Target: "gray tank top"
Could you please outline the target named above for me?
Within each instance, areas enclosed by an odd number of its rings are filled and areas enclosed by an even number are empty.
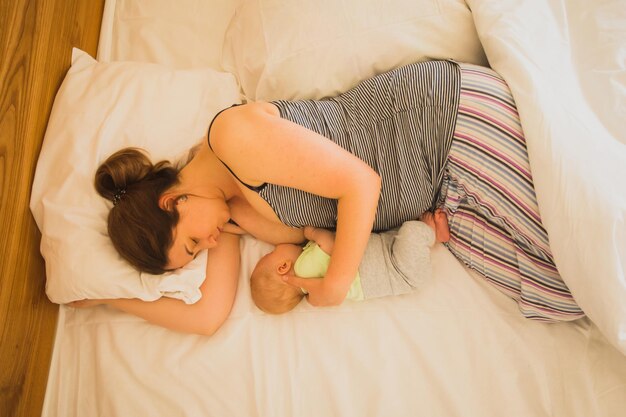
[[[407,220],[414,220],[427,210],[434,208],[453,136],[458,108],[460,85],[460,72],[457,64],[450,61],[427,61],[398,68],[361,82],[354,88],[336,97],[322,100],[274,101],[282,118],[314,131],[360,158],[381,175],[382,185],[373,231],[387,230],[399,226]],[[247,186],[257,192],[273,209],[280,220],[289,226],[298,227],[309,225],[331,229],[335,228],[337,219],[337,201],[288,187],[267,183],[257,187]]]
[[[404,221],[416,219],[427,210],[434,209],[454,131],[459,100],[460,72],[457,64],[447,61],[431,61],[413,64],[390,71],[362,82],[351,90],[334,98],[322,100],[278,101],[272,102],[278,107],[281,117],[317,132],[363,160],[381,176],[382,186],[373,231],[381,231],[400,226]],[[287,225],[297,227],[309,225],[333,229],[337,222],[337,201],[325,198],[299,190],[273,184],[265,184],[256,191],[274,210],[279,219]]]

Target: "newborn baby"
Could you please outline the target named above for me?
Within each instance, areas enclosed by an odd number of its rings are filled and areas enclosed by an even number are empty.
[[[430,250],[435,243],[449,241],[449,232],[446,213],[438,209],[434,213],[426,212],[419,221],[407,221],[399,228],[381,233],[373,233],[370,238],[357,274],[345,298],[352,300],[361,300],[392,295],[404,294],[413,291],[431,276]],[[324,278],[329,264],[334,242],[334,234],[330,231],[309,226],[304,229],[305,238],[310,241],[304,246],[292,244],[280,244],[271,252],[260,259],[252,273],[250,282],[253,301],[262,310],[268,313],[279,314],[292,310],[307,294],[304,290],[286,283],[282,278],[289,273],[304,278]]]

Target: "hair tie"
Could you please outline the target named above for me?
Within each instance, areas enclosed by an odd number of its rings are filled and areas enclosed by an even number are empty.
[[[117,190],[113,197],[113,204],[114,206],[118,204],[122,197],[126,194],[126,189],[124,188],[122,188]]]

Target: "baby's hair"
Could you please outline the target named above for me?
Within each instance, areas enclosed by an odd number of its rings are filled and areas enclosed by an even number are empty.
[[[95,187],[99,195],[115,203],[108,215],[108,233],[114,246],[120,255],[138,270],[154,274],[163,273],[168,262],[167,253],[173,242],[173,230],[178,222],[178,214],[175,210],[171,211],[162,210],[159,206],[159,198],[163,192],[178,183],[178,170],[172,167],[168,161],[163,161],[153,164],[144,152],[137,148],[125,148],[111,155],[98,169],[95,175]]]
[[[281,314],[292,310],[304,298],[304,294],[288,284],[283,282],[275,271],[274,266],[267,262],[264,256],[257,264],[251,275],[250,281],[251,295],[254,302],[258,308],[267,313],[272,314]]]

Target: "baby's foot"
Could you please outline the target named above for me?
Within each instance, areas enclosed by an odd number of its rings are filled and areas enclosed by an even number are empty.
[[[447,215],[442,209],[436,209],[434,215],[433,214],[435,230],[436,238],[436,242],[440,242],[444,243],[449,241],[450,237]]]
[[[425,211],[420,218],[420,220],[429,226],[435,233],[436,235],[436,226],[435,222],[434,215],[432,212],[428,211]]]

